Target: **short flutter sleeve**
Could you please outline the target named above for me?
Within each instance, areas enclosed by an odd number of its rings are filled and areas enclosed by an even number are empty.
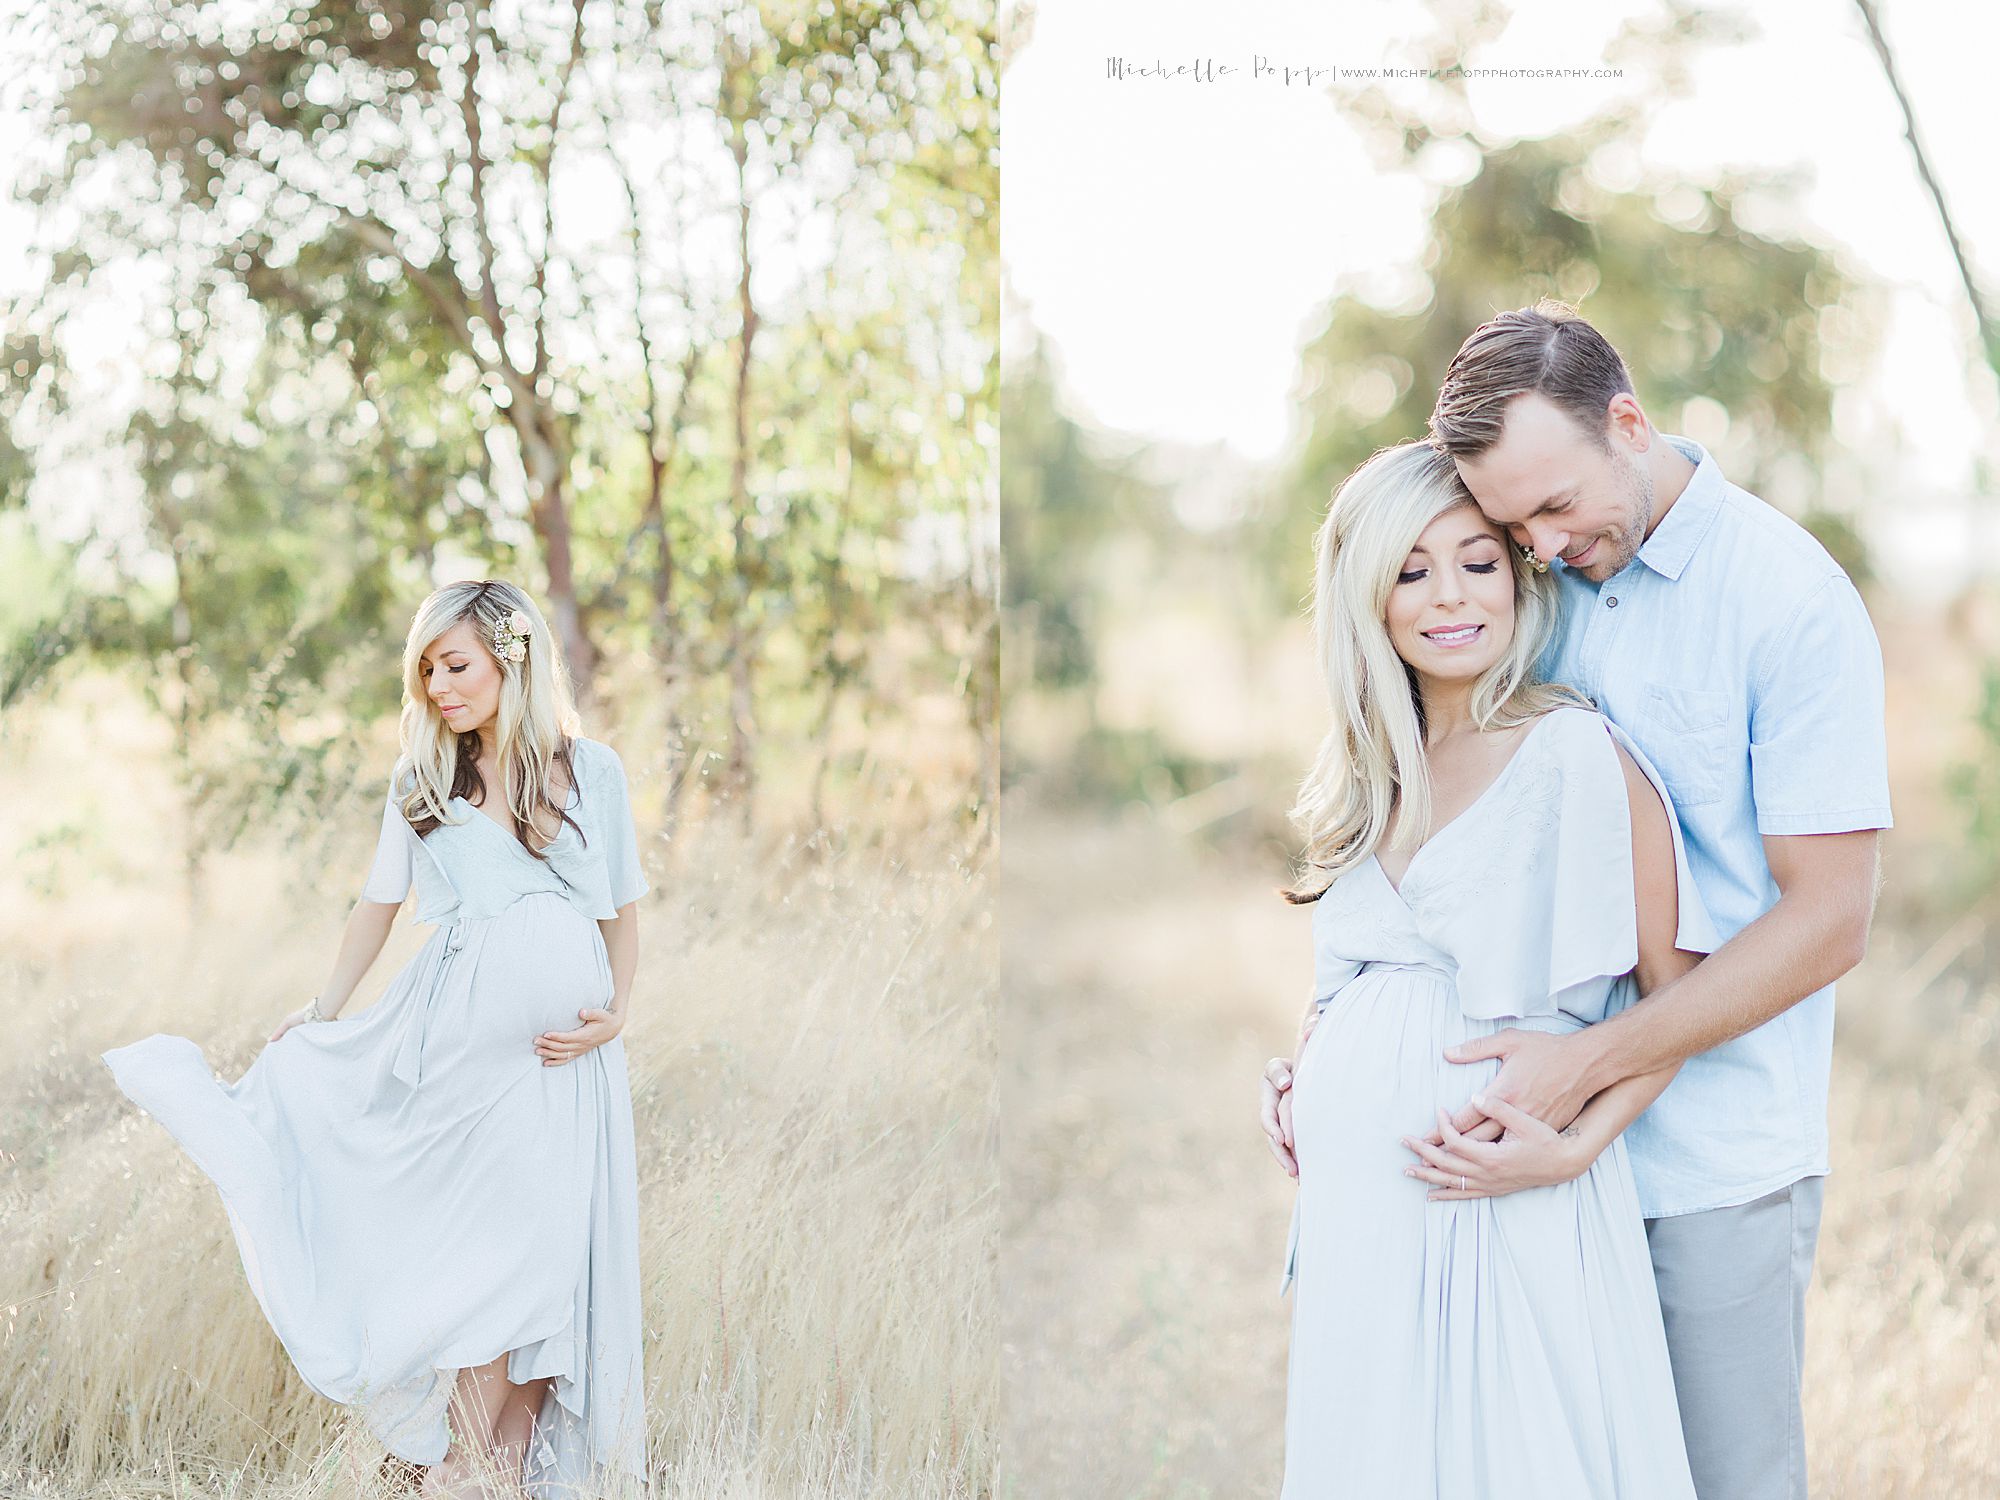
[[[361,893],[362,900],[387,904],[400,904],[408,894],[413,879],[413,861],[417,836],[403,815],[394,784],[386,795],[378,843],[372,864]]]
[[[1677,948],[1711,953],[1719,941],[1695,886],[1670,798],[1657,772],[1624,732],[1595,711],[1562,708],[1520,747],[1525,765],[1509,768],[1474,837],[1452,851],[1453,876],[1412,894],[1424,936],[1456,958],[1459,1003],[1466,1016],[1482,1019],[1549,1016],[1561,1010],[1587,1021],[1602,1018],[1610,981],[1631,971],[1639,960],[1629,797],[1616,746],[1623,746],[1662,797],[1672,831],[1678,898]]]
[[[583,837],[566,827],[548,847],[547,857],[578,909],[598,920],[614,920],[623,906],[638,899],[650,888],[644,876],[625,772],[618,754],[604,743],[579,737],[574,741],[574,766],[580,798],[571,805]]]
[[[604,745],[599,751],[603,767],[601,781],[606,799],[603,807],[604,821],[600,826],[605,839],[605,857],[613,908],[620,908],[644,895],[650,888],[642,869],[626,774],[621,760],[614,750]]]

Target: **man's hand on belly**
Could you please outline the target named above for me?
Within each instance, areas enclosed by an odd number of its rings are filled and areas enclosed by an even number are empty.
[[[1444,1050],[1446,1061],[1462,1065],[1488,1059],[1502,1058],[1502,1068],[1482,1092],[1488,1098],[1497,1097],[1559,1131],[1567,1128],[1581,1112],[1591,1096],[1588,1079],[1589,1061],[1580,1042],[1583,1031],[1565,1036],[1510,1028]],[[1472,1133],[1484,1124],[1497,1136],[1499,1126],[1469,1102],[1452,1117],[1454,1129]]]

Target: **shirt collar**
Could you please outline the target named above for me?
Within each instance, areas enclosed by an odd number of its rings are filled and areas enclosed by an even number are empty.
[[[1637,552],[1638,561],[1670,580],[1678,579],[1719,512],[1724,495],[1725,482],[1718,465],[1702,444],[1687,438],[1663,434],[1662,437],[1697,467],[1684,489]]]

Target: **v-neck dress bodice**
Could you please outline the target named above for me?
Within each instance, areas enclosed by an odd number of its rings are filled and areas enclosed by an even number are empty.
[[[1425,966],[1451,977],[1461,1013],[1480,1020],[1568,1018],[1581,1025],[1603,1019],[1615,984],[1635,967],[1638,955],[1629,823],[1624,777],[1612,740],[1625,748],[1671,806],[1658,774],[1624,732],[1590,709],[1558,708],[1531,727],[1497,777],[1469,806],[1420,848],[1396,887],[1373,856],[1346,870],[1312,906],[1315,1003],[1324,1008],[1371,963]],[[1718,946],[1714,928],[1694,886],[1677,823],[1672,823],[1680,910],[1676,946],[1703,954]]]
[[[414,885],[416,923],[445,924],[494,916],[523,895],[545,892],[562,896],[586,916],[605,921],[648,890],[634,841],[627,783],[621,761],[609,745],[579,736],[574,742],[575,783],[567,799],[570,818],[537,858],[506,828],[461,796],[451,798],[446,809],[453,818],[419,837],[402,814],[402,796],[409,778],[391,785],[385,797],[376,856],[361,893],[364,900],[402,902]]]
[[[1577,1180],[1481,1199],[1428,1201],[1429,1184],[1404,1174],[1418,1160],[1398,1139],[1430,1133],[1440,1108],[1455,1112],[1499,1071],[1496,1060],[1452,1065],[1444,1049],[1507,1028],[1572,1032],[1633,1000],[1637,921],[1628,793],[1616,746],[1624,745],[1666,801],[1658,776],[1622,733],[1595,712],[1563,707],[1529,728],[1495,782],[1415,854],[1398,889],[1372,857],[1344,871],[1312,907],[1316,1024],[1297,1061],[1291,1098],[1298,1187],[1283,1283],[1294,1288],[1282,1500],[1457,1500],[1694,1500],[1652,1267],[1624,1138],[1616,1139]],[[1716,945],[1675,828],[1680,947],[1703,953]]]

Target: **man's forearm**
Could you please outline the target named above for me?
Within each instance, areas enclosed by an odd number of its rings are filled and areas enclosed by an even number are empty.
[[[1865,949],[1868,913],[1802,889],[1786,896],[1695,968],[1618,1014],[1575,1034],[1572,1040],[1588,1050],[1587,1074],[1593,1094],[1631,1077],[1673,1066],[1758,1027],[1852,969]]]

